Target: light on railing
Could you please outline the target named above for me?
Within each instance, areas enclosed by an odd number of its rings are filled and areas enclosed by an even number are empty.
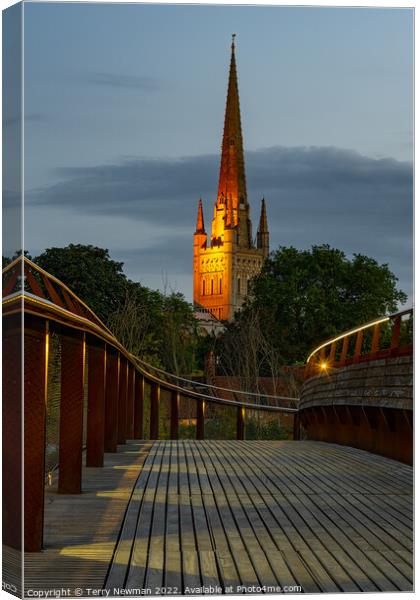
[[[328,340],[313,350],[309,355],[306,361],[308,363],[314,355],[324,348],[345,338],[355,334],[361,331],[390,320],[390,316],[386,316],[375,320],[347,331],[333,338]]]
[[[329,366],[328,362],[327,361],[323,361],[318,365],[320,370],[326,372],[328,370]]]

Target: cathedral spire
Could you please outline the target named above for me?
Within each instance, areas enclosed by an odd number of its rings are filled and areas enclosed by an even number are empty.
[[[195,233],[199,234],[203,234],[205,233],[204,220],[203,214],[202,199],[200,198],[198,203],[197,222],[196,231]]]
[[[222,145],[222,152],[217,199],[219,203],[223,193],[224,198],[232,197],[234,211],[238,210],[240,204],[247,204],[247,199],[244,158],[239,99],[235,52],[235,34],[232,34],[231,57],[223,136]]]
[[[200,312],[200,322],[207,331],[218,333],[212,318],[202,318],[203,310],[219,320],[231,320],[242,306],[248,292],[250,279],[259,273],[269,252],[269,237],[265,204],[263,198],[256,247],[252,235],[252,227],[250,209],[247,198],[245,171],[235,51],[235,34],[232,39],[229,77],[222,144],[220,171],[217,196],[215,199],[210,236],[205,233],[202,203],[199,199],[196,230],[194,234],[193,254],[193,270],[194,274],[193,293],[194,304]]]

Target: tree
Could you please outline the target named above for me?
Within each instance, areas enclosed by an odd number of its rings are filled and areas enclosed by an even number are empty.
[[[197,326],[197,322],[194,316],[192,306],[186,302],[182,294],[173,291],[171,294],[164,297],[162,313],[163,320],[162,341],[160,353],[164,362],[165,368],[169,371],[178,375],[187,375],[193,372],[195,365],[195,350],[198,338]]]
[[[262,372],[264,364],[266,346],[262,329],[260,315],[258,310],[248,310],[246,319],[238,319],[231,323],[227,323],[225,332],[217,342],[217,351],[220,361],[219,368],[228,376],[234,377],[237,385],[240,389],[256,393],[260,392],[258,379]]]
[[[192,306],[186,302],[182,294],[172,291],[169,295],[148,288],[127,278],[123,271],[123,263],[112,260],[107,250],[90,245],[71,244],[63,248],[48,248],[33,261],[63,282],[91,308],[104,322],[128,351],[155,365],[176,373],[191,373],[194,367],[196,339],[196,322],[194,318]]]
[[[19,250],[14,253],[12,257],[2,256],[2,267],[3,269],[17,258],[22,256],[22,254],[29,259],[32,260],[31,256],[27,250],[23,251]]]
[[[386,264],[380,264],[372,258],[356,253],[351,260],[343,252],[328,245],[314,246],[309,250],[300,251],[292,247],[281,247],[269,256],[264,265],[261,274],[254,279],[251,293],[242,310],[236,316],[237,327],[246,326],[255,312],[259,313],[263,337],[270,342],[282,364],[289,364],[304,360],[312,348],[325,339],[369,320],[397,310],[399,304],[407,300],[405,293],[397,289],[397,279]]]
[[[125,291],[125,297],[114,312],[110,313],[107,319],[108,326],[123,346],[133,354],[156,366],[162,366],[162,362],[159,358],[160,342],[159,333],[162,328],[162,295],[158,292],[149,289],[131,281],[127,281]]]
[[[107,322],[109,315],[116,310],[125,301],[127,278],[122,270],[123,263],[112,260],[107,249],[98,248],[91,245],[71,244],[64,248],[55,247],[46,249],[42,254],[35,258],[34,262],[59,279],[64,283],[78,296],[103,320]]]

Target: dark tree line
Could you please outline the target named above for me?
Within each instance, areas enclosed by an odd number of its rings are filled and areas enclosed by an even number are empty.
[[[301,251],[291,247],[281,247],[270,255],[264,264],[261,274],[253,280],[250,295],[243,306],[216,345],[220,363],[226,372],[242,376],[246,380],[255,380],[255,373],[276,377],[280,365],[302,363],[313,348],[329,337],[380,316],[397,311],[407,300],[406,294],[397,288],[397,279],[386,264],[380,264],[372,258],[356,253],[352,258],[346,257],[345,253],[328,245],[320,245]]]
[[[303,363],[309,352],[320,342],[340,332],[379,316],[396,311],[408,298],[397,286],[397,279],[386,264],[380,264],[372,258],[358,254],[349,259],[342,251],[326,245],[314,246],[309,250],[298,250],[292,247],[281,247],[268,257],[259,276],[253,280],[250,294],[244,305],[219,338],[205,337],[199,334],[192,307],[179,292],[163,293],[149,288],[131,280],[124,274],[122,262],[113,261],[107,250],[89,245],[72,244],[63,248],[49,248],[32,260],[68,285],[111,329],[121,342],[131,352],[174,373],[189,374],[203,369],[205,352],[212,349],[217,354],[219,366],[223,373],[242,378],[246,389],[258,389],[258,376],[278,377],[283,366]],[[4,265],[12,260],[5,258]]]
[[[147,288],[140,283],[129,280],[123,270],[123,263],[112,260],[108,250],[90,245],[71,244],[63,248],[57,247],[48,248],[38,256],[34,257],[25,254],[38,265],[59,279],[84,301],[113,332],[122,344],[132,353],[151,363],[178,374],[189,374],[195,369],[197,340],[196,323],[192,307],[179,292],[164,293]],[[6,264],[11,261],[5,258],[2,263]]]

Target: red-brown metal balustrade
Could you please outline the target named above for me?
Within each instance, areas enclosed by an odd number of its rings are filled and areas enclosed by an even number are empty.
[[[3,312],[4,324],[3,369],[4,377],[3,466],[8,485],[4,487],[3,509],[4,543],[20,549],[23,541],[25,551],[38,551],[42,549],[44,504],[48,375],[50,335],[58,336],[61,343],[58,432],[58,493],[77,494],[82,491],[82,467],[85,447],[86,467],[102,467],[104,462],[104,452],[114,452],[129,439],[142,439],[144,435],[144,402],[147,387],[150,395],[150,440],[158,439],[161,393],[170,394],[170,439],[178,439],[180,399],[196,401],[196,437],[203,440],[206,409],[210,403],[237,408],[237,439],[245,439],[244,419],[247,410],[297,414],[296,399],[264,395],[233,390],[235,399],[222,398],[219,392],[223,389],[177,377],[148,365],[132,355],[123,347],[104,323],[67,286],[25,257],[20,257],[3,269]],[[21,484],[22,468],[24,472],[24,537],[22,541],[21,516],[16,508],[22,495]],[[22,441],[21,406],[24,406],[23,459],[21,455]],[[22,339],[24,352],[22,373]]]
[[[299,412],[294,421],[295,427],[294,438],[298,439],[301,424],[308,439],[348,445],[379,454],[410,464],[413,458],[413,391],[412,387],[413,367],[413,310],[409,309],[386,317],[379,318],[329,339],[314,350],[308,357],[305,372],[305,380],[300,392]]]
[[[413,309],[408,309],[392,315],[376,319],[338,335],[324,342],[310,353],[306,363],[305,374],[306,379],[322,372],[327,373],[334,369],[357,363],[399,356],[407,356],[413,354],[412,333],[412,327]],[[405,332],[401,331],[404,326]]]

